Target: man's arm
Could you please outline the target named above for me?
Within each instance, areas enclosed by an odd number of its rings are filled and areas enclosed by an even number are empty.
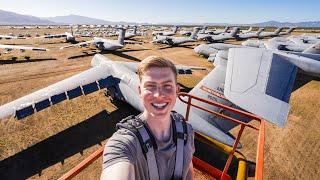
[[[135,178],[135,176],[134,165],[128,162],[118,162],[104,169],[103,169],[100,180],[105,180],[114,179],[121,180],[134,180]]]

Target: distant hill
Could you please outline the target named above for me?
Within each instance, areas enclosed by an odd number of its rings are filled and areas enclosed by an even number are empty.
[[[316,21],[300,22],[296,23],[284,22],[272,21],[268,21],[266,22],[251,24],[254,26],[265,27],[269,26],[276,27],[320,27],[320,21]]]
[[[73,15],[50,17],[45,17],[41,18],[33,16],[17,14],[17,13],[1,10],[0,11],[0,25],[43,25],[66,24],[105,24],[114,25],[119,24],[128,25],[137,24],[135,25],[142,24],[151,24],[149,23],[122,22],[124,21],[116,22],[99,19],[82,16],[77,15]],[[214,26],[212,25],[221,26],[229,25],[232,26],[254,26],[265,27],[269,26],[276,27],[320,27],[320,21],[313,21],[293,23],[288,22],[268,21],[267,22],[248,24],[238,24],[216,23],[189,23],[185,22],[169,23],[162,23],[160,24],[173,25],[201,25]]]
[[[1,10],[0,11],[0,25],[31,25],[29,24],[38,25],[50,25],[55,24],[55,23],[51,21],[38,18],[38,17],[26,15],[23,15],[7,11]]]
[[[138,24],[140,23],[130,22],[125,22],[121,21],[117,22],[104,20],[100,19],[93,18],[82,16],[76,15],[70,14],[72,15],[63,16],[49,17],[43,18],[54,22],[60,24],[101,24],[116,25],[120,24],[125,25],[129,25]]]
[[[59,24],[113,24],[117,22],[113,22],[99,19],[82,16],[76,15],[68,15],[66,16],[62,16],[50,17],[46,17],[42,19],[48,19],[46,20],[52,21]]]

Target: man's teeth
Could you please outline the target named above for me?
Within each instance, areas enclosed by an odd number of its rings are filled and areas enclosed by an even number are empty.
[[[163,108],[169,103],[152,103],[153,106],[157,108]]]

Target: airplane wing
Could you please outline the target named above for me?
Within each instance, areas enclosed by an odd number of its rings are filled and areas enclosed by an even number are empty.
[[[31,47],[22,46],[8,45],[4,45],[0,44],[0,49],[4,49],[13,50],[11,49],[25,50],[40,51],[48,51],[50,50],[45,48]]]
[[[84,47],[90,44],[94,43],[94,40],[90,40],[90,41],[83,42],[75,44],[74,44],[69,45],[65,46],[59,48],[62,49],[73,47]]]
[[[60,38],[68,36],[64,33],[62,34],[58,34],[46,35],[38,37],[36,38]]]
[[[108,87],[114,83],[113,79],[110,73],[109,66],[101,66],[97,65],[81,73],[54,84],[30,94],[9,103],[0,106],[0,119],[5,118],[14,115],[17,119],[21,119],[34,113],[42,110],[53,105],[68,99],[72,99],[82,95],[86,95],[101,89]]]

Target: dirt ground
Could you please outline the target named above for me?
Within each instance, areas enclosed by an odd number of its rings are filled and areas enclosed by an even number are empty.
[[[126,103],[116,104],[111,103],[110,99],[104,96],[104,92],[99,91],[88,95],[66,101],[21,120],[11,118],[0,121],[0,174],[10,171],[15,172],[22,179],[56,179],[65,173],[97,149],[103,146],[114,130],[114,124],[119,120],[136,111]],[[286,127],[281,128],[268,124],[266,126],[264,156],[264,179],[318,179],[320,175],[319,165],[320,133],[319,127],[320,121],[320,79],[307,83],[301,88],[292,93],[290,102],[291,110]],[[23,53],[14,51],[0,56],[0,105],[4,104],[90,68],[90,62],[96,50],[92,48],[83,49],[79,48],[71,48],[60,51],[59,47],[67,45],[62,39],[50,39],[40,40],[27,39],[25,40],[0,40],[0,44],[23,44],[49,48],[50,52],[27,52]],[[164,45],[155,45],[148,43],[132,45],[128,45],[123,49],[113,53],[104,53],[103,55],[113,60],[128,61],[139,61],[151,55],[158,55],[170,59],[177,64],[197,66],[202,66],[212,69],[213,65],[195,53],[192,48],[200,43],[191,43],[186,46],[170,48]],[[256,133],[249,131],[245,131],[244,136],[241,142],[244,146],[242,152],[250,160],[255,161],[256,141]],[[100,177],[102,160],[100,158],[78,175],[76,179],[96,179]],[[0,34],[11,32],[15,34],[28,32],[32,35],[37,32],[41,34],[46,33],[62,33],[69,29],[15,29],[11,30],[0,28]],[[185,75],[179,76],[179,82],[187,88],[193,87],[209,71],[197,71],[190,77]],[[196,169],[196,179],[206,179],[209,177]],[[150,37],[136,38],[145,42],[151,41]],[[13,56],[18,56],[18,60],[14,62],[9,60]],[[23,56],[30,56],[32,60],[26,60]],[[80,41],[87,40],[91,38],[81,38]]]

